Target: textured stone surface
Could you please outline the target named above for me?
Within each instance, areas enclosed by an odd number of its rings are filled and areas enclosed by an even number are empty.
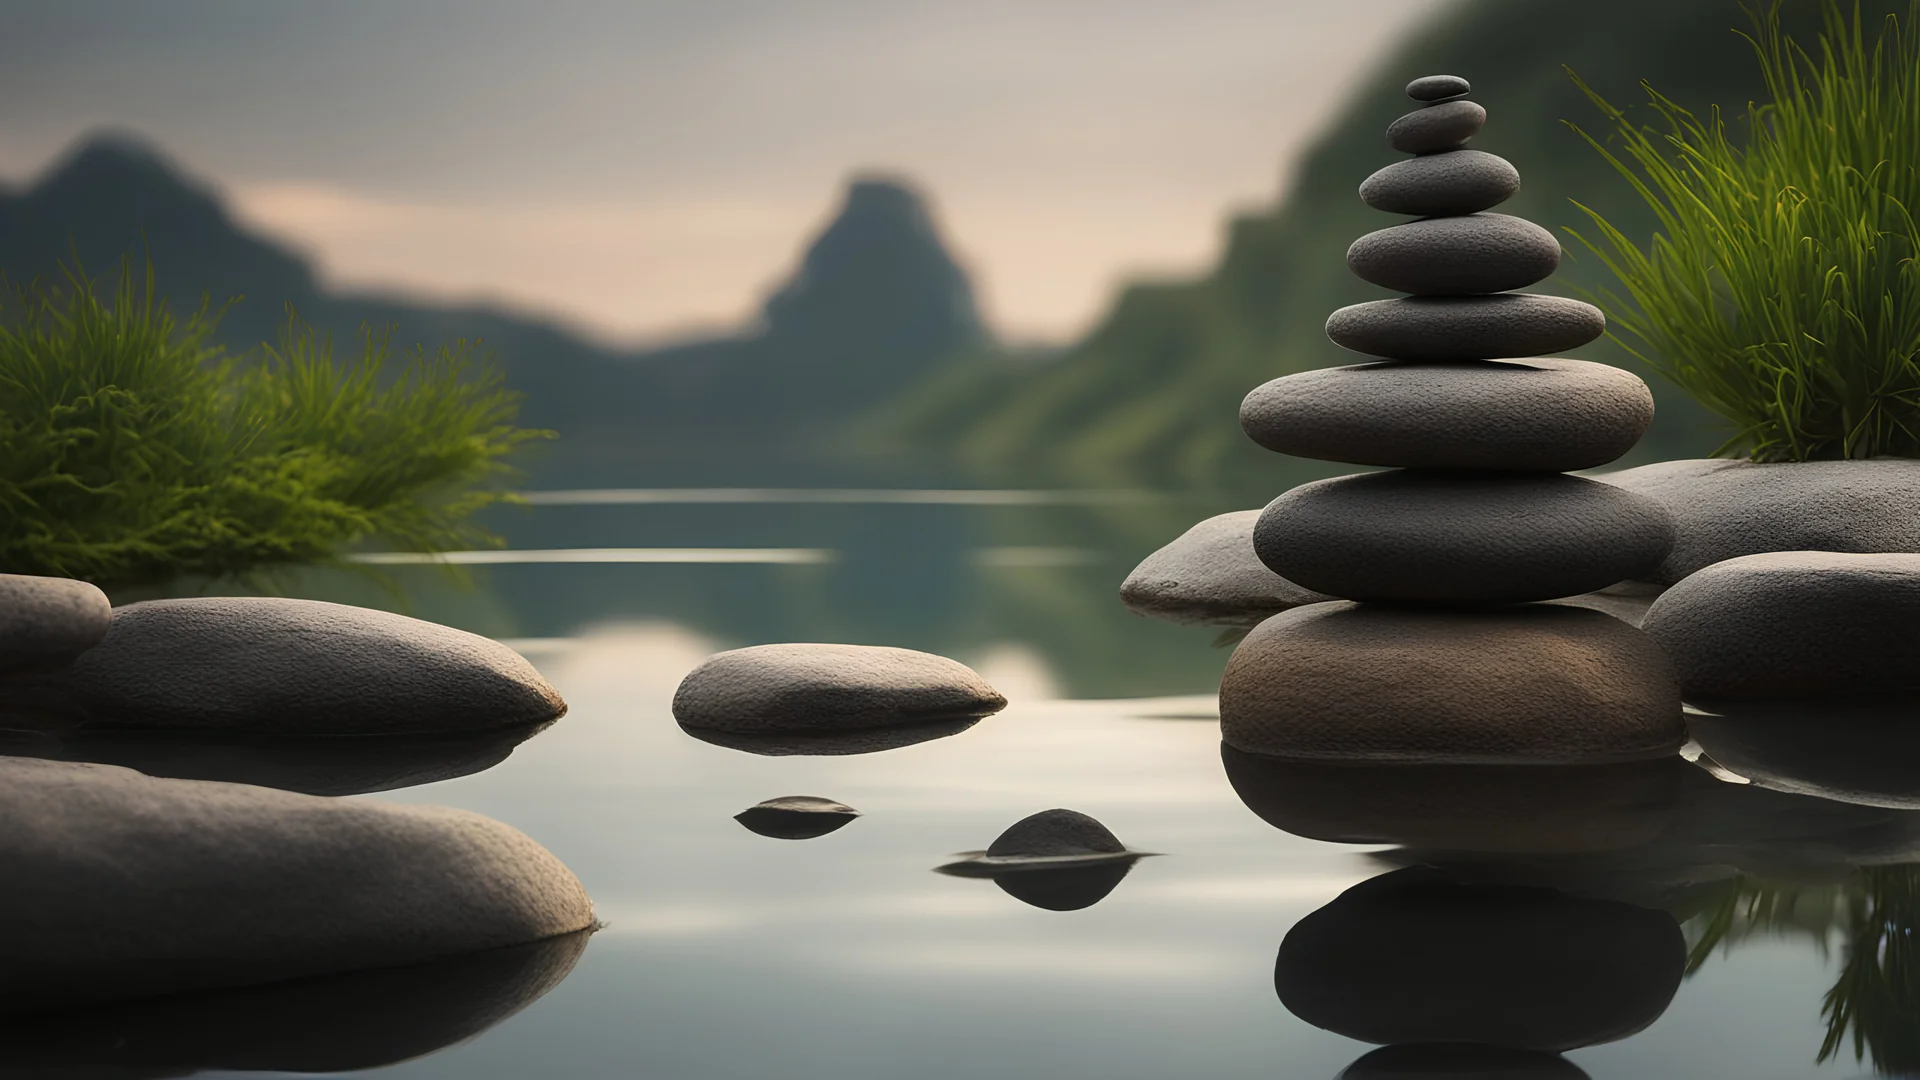
[[[1387,359],[1423,362],[1440,362],[1541,356],[1578,347],[1599,338],[1605,331],[1605,318],[1598,308],[1584,302],[1560,297],[1521,293],[1474,297],[1407,298],[1367,302],[1340,308],[1328,318],[1327,333],[1334,342],[1349,350]]]
[[[1372,174],[1358,189],[1364,203],[1381,211],[1425,217],[1475,213],[1499,205],[1517,193],[1521,185],[1520,175],[1511,163],[1493,154],[1464,149],[1401,160]]]
[[[1672,586],[1650,608],[1643,627],[1671,655],[1684,692],[1693,699],[1878,694],[1920,692],[1920,554],[1859,554],[1807,551],[1744,556],[1709,565]]]
[[[836,831],[860,816],[860,812],[838,801],[812,796],[785,796],[760,803],[734,816],[744,827],[758,834],[779,839],[810,839]]]
[[[1689,714],[1687,726],[1704,753],[1723,769],[1764,788],[1852,804],[1906,810],[1920,809],[1920,772],[1913,767],[1920,758],[1920,697],[1905,695],[1891,698],[1731,701],[1709,703],[1713,715]]]
[[[1252,535],[1261,510],[1249,510],[1218,515],[1200,522],[1141,562],[1128,576],[1119,590],[1122,601],[1135,612],[1168,621],[1249,625],[1281,610],[1333,598],[1300,587],[1273,573],[1254,553]]]
[[[252,984],[423,961],[585,930],[595,922],[590,901],[571,872],[538,844],[503,824],[461,810],[313,797],[232,784],[156,779],[115,767],[0,757],[0,815],[9,823],[0,843],[0,873],[10,884],[0,895],[0,1008],[35,1007]]]
[[[1920,552],[1920,460],[1882,458],[1869,460],[1758,464],[1742,460],[1700,459],[1664,462],[1602,475],[1595,478],[1652,497],[1667,506],[1676,520],[1676,544],[1653,576],[1668,585],[1716,561],[1769,551]]]
[[[985,853],[991,857],[1051,857],[1117,853],[1126,851],[1124,844],[1096,819],[1073,810],[1056,808],[1031,815],[1012,825],[993,841]]]
[[[1396,291],[1425,296],[1453,296],[1498,293],[1530,286],[1552,275],[1560,264],[1561,248],[1554,236],[1542,227],[1524,219],[1505,214],[1478,213],[1461,216],[1439,217],[1393,226],[1363,235],[1351,245],[1346,256],[1349,269],[1364,281]]]
[[[1299,486],[1273,500],[1255,526],[1255,552],[1273,571],[1305,587],[1353,600],[1471,603],[1535,601],[1586,593],[1653,571],[1673,539],[1671,519],[1660,504],[1604,484],[1564,474],[1390,471],[1340,477]]]
[[[0,1075],[22,1078],[163,1078],[202,1072],[345,1073],[408,1061],[470,1038],[519,1012],[565,979],[586,947],[592,932],[581,931],[535,942],[419,964],[220,991],[211,991],[0,1020]]]
[[[0,574],[0,668],[32,667],[60,663],[98,644],[107,632],[112,610],[106,595],[89,583],[63,578]]]
[[[77,658],[62,680],[92,718],[119,725],[238,730],[292,734],[363,734],[471,730],[539,724],[564,714],[565,702],[528,662],[506,646],[474,634],[386,612],[308,600],[236,597],[151,601],[117,608],[103,642]]]
[[[967,666],[941,656],[891,647],[833,644],[795,643],[756,646],[715,654],[683,679],[673,699],[673,713],[683,726],[746,733],[843,730],[977,718],[1003,709],[1007,701]]]
[[[1388,127],[1388,142],[1394,149],[1411,154],[1427,154],[1460,148],[1483,128],[1487,118],[1486,110],[1474,101],[1454,100],[1431,105],[1398,118]]]
[[[1414,79],[1407,84],[1405,91],[1408,97],[1417,101],[1428,102],[1439,101],[1460,96],[1469,93],[1471,89],[1470,83],[1462,77],[1450,75],[1431,75]]]
[[[1612,901],[1579,898],[1546,889],[1452,882],[1440,871],[1410,867],[1361,883],[1296,923],[1282,943],[1276,962],[1275,987],[1287,1010],[1314,1026],[1371,1043],[1474,1043],[1544,1051],[1560,1051],[1622,1039],[1643,1029],[1664,1013],[1684,975],[1688,950],[1680,927],[1668,913]]]
[[[1223,743],[1221,751],[1227,777],[1243,803],[1270,825],[1294,835],[1336,843],[1400,845],[1456,853],[1563,854],[1626,850],[1646,844],[1662,833],[1675,813],[1683,773],[1693,768],[1677,756],[1593,765],[1437,764],[1363,764],[1285,760],[1246,753]]]
[[[1345,762],[1593,764],[1660,757],[1675,752],[1686,740],[1678,689],[1666,657],[1648,636],[1611,616],[1575,607],[1536,605],[1495,610],[1404,608],[1337,602],[1294,609],[1266,620],[1241,642],[1226,666],[1220,689],[1221,737],[1236,750],[1298,760]]]
[[[1273,380],[1248,393],[1240,408],[1241,429],[1263,447],[1287,455],[1360,464],[1430,469],[1571,471],[1606,464],[1632,448],[1651,423],[1655,405],[1646,384],[1634,374],[1612,366],[1563,358],[1519,361],[1429,364],[1378,363],[1311,370]]]
[[[1368,1053],[1343,1070],[1337,1080],[1591,1080],[1586,1072],[1564,1058],[1552,1053],[1470,1044],[1428,1043],[1387,1046]]]

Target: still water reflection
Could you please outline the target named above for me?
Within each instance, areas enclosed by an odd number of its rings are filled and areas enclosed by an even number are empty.
[[[1210,630],[1150,624],[1119,607],[1114,587],[1140,555],[1216,508],[1176,499],[1076,504],[616,502],[539,506],[507,524],[515,548],[778,547],[836,552],[811,565],[529,564],[482,567],[462,589],[426,567],[388,567],[400,592],[350,575],[299,579],[300,592],[390,606],[521,641],[573,706],[568,717],[532,738],[473,746],[399,746],[350,768],[322,749],[220,744],[192,754],[119,743],[15,750],[330,792],[389,790],[372,797],[463,806],[513,824],[553,850],[583,879],[607,925],[588,941],[491,959],[485,971],[411,975],[121,1009],[13,1031],[0,1040],[0,1076],[161,1076],[201,1069],[374,1073],[391,1077],[968,1078],[992,1076],[1302,1078],[1414,1076],[1795,1078],[1893,1072],[1920,1064],[1920,983],[1910,939],[1920,905],[1920,812],[1902,800],[1896,763],[1917,757],[1867,724],[1850,735],[1884,766],[1869,777],[1793,776],[1795,756],[1744,743],[1746,768],[1769,761],[1765,782],[1713,761],[1542,770],[1288,767],[1222,750],[1210,695],[1226,656]],[[678,678],[717,648],[784,639],[885,643],[936,650],[974,663],[1013,700],[1008,710],[965,729],[869,753],[746,752],[689,738],[668,712]],[[1137,850],[1165,853],[1052,887],[935,873],[1025,816],[1055,806],[1092,814]],[[796,792],[858,807],[858,822],[798,841],[741,827],[742,808]],[[1090,552],[1082,561],[1009,565],[974,553],[1017,548]]]

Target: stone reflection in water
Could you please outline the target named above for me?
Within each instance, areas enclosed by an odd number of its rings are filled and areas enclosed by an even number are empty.
[[[1920,697],[1708,702],[1687,720],[1694,739],[1713,762],[1758,786],[1855,804],[1920,810],[1920,710]]]
[[[1293,926],[1280,947],[1275,972],[1276,991],[1286,1008],[1309,1024],[1373,1044],[1472,1043],[1554,1052],[1622,1039],[1645,1028],[1662,1014],[1679,986],[1688,957],[1681,929],[1671,914],[1620,902],[1579,897],[1546,888],[1463,882],[1439,869],[1415,866],[1362,882]]]
[[[477,1035],[527,1007],[565,979],[588,944],[588,930],[523,945],[464,955],[423,964],[21,1017],[0,1022],[0,1076],[111,1076],[121,1078],[170,1077],[206,1070],[250,1070],[314,1073],[367,1069],[418,1057]]]
[[[1051,809],[1024,818],[1003,832],[986,851],[963,853],[961,860],[935,868],[941,873],[961,877],[991,878],[1006,893],[1032,906],[1055,911],[1081,910],[1101,901],[1125,878],[1136,861],[1152,854],[1129,850],[1102,824],[1088,815],[1065,809]]]
[[[400,789],[474,774],[504,762],[519,745],[552,725],[547,723],[481,731],[409,735],[260,735],[235,732],[104,728],[87,726],[56,732],[0,731],[0,755],[117,765],[155,777],[232,782],[315,795],[340,796]]]
[[[1342,1071],[1338,1080],[1587,1080],[1587,1073],[1558,1054],[1472,1044],[1410,1044],[1384,1047],[1367,1054]]]
[[[975,717],[927,723],[837,732],[798,732],[755,735],[689,727],[681,728],[690,736],[716,746],[764,756],[847,756],[887,751],[960,734],[977,724],[980,718]]]
[[[1223,743],[1221,751],[1227,777],[1244,804],[1267,823],[1295,835],[1337,843],[1394,844],[1461,852],[1560,853],[1622,850],[1650,842],[1670,823],[1689,765],[1677,757],[1646,761],[1566,766],[1325,763],[1288,761],[1246,753]]]
[[[785,796],[764,801],[735,815],[735,820],[754,833],[776,839],[812,839],[836,831],[860,816],[860,812],[845,804],[833,800],[810,796]]]

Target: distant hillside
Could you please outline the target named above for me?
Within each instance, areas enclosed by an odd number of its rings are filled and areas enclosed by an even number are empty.
[[[957,461],[978,477],[1107,483],[1148,483],[1239,492],[1260,501],[1286,485],[1281,476],[1317,467],[1288,462],[1257,448],[1236,428],[1237,403],[1255,385],[1285,373],[1360,360],[1324,338],[1325,316],[1342,305],[1389,295],[1352,277],[1344,265],[1344,250],[1357,237],[1400,220],[1364,207],[1355,190],[1371,172],[1401,157],[1384,143],[1387,123],[1412,107],[1401,90],[1411,77],[1442,72],[1466,76],[1491,119],[1474,146],[1505,156],[1521,170],[1524,189],[1500,211],[1527,217],[1558,232],[1569,254],[1558,276],[1534,290],[1571,295],[1605,283],[1601,265],[1561,229],[1588,226],[1569,198],[1595,207],[1645,238],[1653,224],[1625,184],[1563,121],[1570,120],[1602,135],[1602,119],[1566,77],[1569,67],[1617,105],[1644,103],[1641,79],[1692,108],[1719,102],[1736,115],[1763,90],[1749,44],[1732,31],[1752,26],[1739,0],[1615,0],[1607,4],[1533,0],[1468,0],[1419,29],[1382,65],[1304,157],[1283,205],[1232,221],[1219,264],[1201,280],[1133,285],[1086,338],[1049,364],[1017,358],[948,370],[910,399],[873,417],[876,443]],[[1656,382],[1661,417],[1636,455],[1648,459],[1705,454],[1721,441],[1707,416],[1677,392]],[[1811,43],[1819,24],[1821,0],[1787,0],[1782,15],[1794,36]],[[1638,365],[1607,342],[1578,354],[1631,367]],[[1906,0],[1863,0],[1866,14],[1906,10]]]
[[[87,139],[23,192],[0,192],[0,272],[16,282],[54,275],[74,254],[95,278],[116,271],[122,256],[150,251],[162,291],[178,309],[195,307],[204,292],[217,304],[244,295],[221,322],[220,340],[236,352],[278,337],[287,303],[342,344],[355,342],[361,325],[391,326],[402,343],[480,338],[503,365],[512,386],[526,394],[523,423],[556,429],[563,437],[534,466],[542,484],[743,483],[842,476],[850,466],[831,445],[850,418],[903,393],[956,354],[976,351],[988,341],[966,275],[951,258],[919,193],[901,181],[868,177],[851,182],[839,212],[806,250],[794,275],[767,300],[760,323],[739,333],[645,352],[618,352],[587,343],[556,324],[484,306],[438,307],[320,289],[310,266],[288,248],[237,225],[212,187],[187,176],[158,149],[123,135]]]

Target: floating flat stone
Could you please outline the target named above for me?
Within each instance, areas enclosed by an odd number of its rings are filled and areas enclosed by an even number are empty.
[[[1480,213],[1462,216],[1442,217],[1389,227],[1362,236],[1351,245],[1346,256],[1350,271],[1367,282],[1401,292],[1424,296],[1465,296],[1504,292],[1532,285],[1552,275],[1559,265],[1562,249],[1551,233],[1536,224],[1511,215]]]
[[[104,592],[90,583],[63,578],[0,574],[0,668],[40,667],[61,663],[98,644],[107,632],[113,610]]]
[[[1348,762],[1293,761],[1246,753],[1223,743],[1221,751],[1227,777],[1243,804],[1269,824],[1294,835],[1335,843],[1391,845],[1459,853],[1511,854],[1578,854],[1635,849],[1662,835],[1676,810],[1683,774],[1695,768],[1677,755],[1647,760],[1585,765],[1452,764],[1359,764]]]
[[[1428,469],[1520,470],[1558,472],[1596,467],[1616,459],[1635,444],[1653,420],[1654,401],[1644,382],[1632,373],[1608,365],[1568,359],[1533,359],[1522,361],[1428,364],[1382,363],[1310,370],[1267,382],[1247,395],[1240,408],[1241,428],[1260,446],[1287,455],[1359,464]]]
[[[1298,486],[1270,503],[1255,527],[1255,552],[1275,572],[1306,587],[1351,600],[1438,603],[1517,603],[1585,594],[1652,571],[1672,543],[1672,519],[1657,502],[1597,482],[1563,474],[1393,471],[1339,477]]]
[[[1252,534],[1260,509],[1218,515],[1200,522],[1141,562],[1121,585],[1120,598],[1132,611],[1173,622],[1251,625],[1276,612],[1307,603],[1323,602],[1331,597],[1302,588],[1273,573],[1254,554]]]
[[[1685,578],[1661,595],[1646,615],[1644,628],[1672,657],[1688,699],[1920,693],[1920,554],[1861,554],[1803,551],[1750,555],[1715,563]]]
[[[1617,1040],[1644,1029],[1666,1010],[1685,975],[1688,948],[1682,930],[1671,914],[1616,901],[1582,898],[1549,889],[1453,880],[1442,870],[1414,866],[1357,885],[1292,926],[1278,952],[1274,986],[1285,1008],[1315,1026],[1361,1041],[1384,1044],[1481,1044],[1539,1051],[1561,1051]]]
[[[1467,94],[1471,89],[1470,83],[1462,77],[1450,75],[1432,75],[1414,79],[1407,84],[1405,91],[1408,97],[1416,101],[1429,102],[1441,101]]]
[[[1595,340],[1605,332],[1605,316],[1593,305],[1562,297],[1517,293],[1470,297],[1420,297],[1367,302],[1340,308],[1327,319],[1328,337],[1344,348],[1376,357],[1415,362],[1432,362],[1533,357],[1572,349]]]
[[[942,656],[891,647],[835,644],[795,643],[756,646],[715,654],[683,679],[673,699],[672,713],[684,727],[750,734],[838,731],[956,721],[992,714],[1005,707],[1006,699],[966,666]]]
[[[1687,739],[1672,665],[1649,636],[1610,616],[1580,608],[1540,604],[1488,610],[1375,606],[1336,602],[1293,609],[1262,622],[1236,649],[1221,680],[1220,705],[1222,739],[1236,750],[1293,760],[1339,762],[1593,764],[1660,757],[1675,752]]]
[[[760,835],[782,839],[811,839],[836,831],[860,816],[860,812],[838,801],[812,796],[786,796],[761,802],[734,816],[744,827]]]
[[[1393,149],[1412,154],[1427,154],[1459,149],[1483,128],[1487,118],[1486,110],[1477,103],[1466,100],[1452,100],[1417,110],[1395,120],[1388,129],[1388,140]]]
[[[1670,461],[1602,475],[1595,478],[1650,497],[1666,506],[1676,520],[1676,543],[1652,577],[1668,585],[1710,564],[1740,556],[1773,551],[1920,552],[1920,459],[1879,458],[1864,460],[1761,464],[1741,460],[1705,459]]]
[[[594,925],[593,908],[576,878],[553,855],[514,829],[475,814],[444,808],[313,797],[234,784],[157,779],[109,766],[0,757],[0,815],[8,824],[0,843],[0,875],[14,885],[0,894],[0,1009],[35,1008],[244,985],[414,963],[573,933]]]
[[[1501,204],[1517,193],[1522,183],[1518,171],[1505,159],[1482,151],[1465,149],[1425,155],[1394,163],[1372,174],[1359,188],[1362,200],[1369,206],[1385,212],[1426,217],[1475,213]]]
[[[143,602],[116,608],[106,638],[76,659],[60,681],[91,718],[120,726],[211,729],[286,734],[377,734],[466,731],[543,724],[565,713],[565,701],[527,661],[508,647],[478,635],[392,613],[309,600],[247,597],[214,597]]]
[[[955,876],[992,878],[1002,890],[1029,905],[1050,910],[1079,910],[1098,902],[1113,890],[1138,860],[1150,854],[1128,850],[1109,829],[1090,816],[1067,809],[1053,809],[1030,815],[1006,829],[985,852],[968,853],[965,859],[936,868],[939,872]]]

